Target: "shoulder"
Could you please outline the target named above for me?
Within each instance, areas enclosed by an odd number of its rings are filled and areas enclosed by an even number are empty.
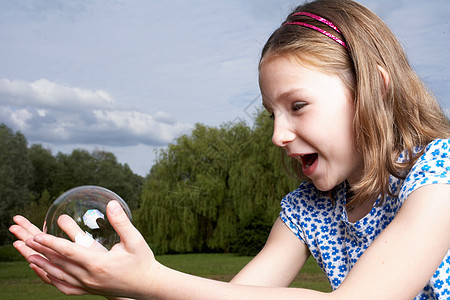
[[[422,186],[432,184],[450,184],[450,139],[436,139],[427,145],[422,155],[418,159],[409,172],[406,177],[400,192],[399,197],[404,199],[412,192]]]
[[[450,158],[450,139],[436,139],[427,145],[424,152],[420,158],[419,158],[418,162],[438,160],[449,160]]]
[[[305,242],[308,240],[307,234],[311,227],[317,227],[317,223],[322,223],[326,220],[330,219],[330,215],[336,215],[335,209],[342,207],[342,195],[345,191],[344,187],[338,186],[337,189],[336,196],[332,199],[329,194],[320,191],[311,183],[307,182],[303,182],[298,188],[285,196],[281,203],[280,219],[288,226],[295,235]]]

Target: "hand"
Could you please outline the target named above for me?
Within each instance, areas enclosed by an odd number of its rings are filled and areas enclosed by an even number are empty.
[[[13,219],[16,224],[12,225],[9,229],[19,240],[14,242],[13,245],[21,254],[29,262],[29,257],[34,254],[42,255],[31,248],[26,245],[25,241],[31,238],[31,239],[36,235],[42,233],[40,229],[22,216],[18,215],[13,218]],[[75,237],[78,233],[82,233],[82,231],[73,219],[66,215],[62,215],[58,220],[58,224],[67,223],[70,229],[67,233],[69,237],[71,237],[74,242]],[[42,281],[48,284],[51,284],[51,280],[49,278],[47,273],[43,270],[37,266],[30,262],[30,266]],[[95,241],[90,248],[105,252],[107,249],[102,246],[102,245]]]
[[[120,243],[115,245],[110,251],[103,251],[95,245],[87,248],[64,239],[41,233],[37,228],[33,227],[28,235],[22,234],[17,235],[22,241],[26,239],[25,247],[28,251],[20,251],[30,263],[40,270],[41,278],[42,274],[56,287],[65,294],[83,295],[88,293],[109,296],[138,296],[142,291],[143,287],[148,287],[152,272],[157,265],[152,252],[142,236],[132,224],[120,206],[116,201],[111,201],[107,207],[107,217],[121,239]],[[71,218],[61,217],[57,224],[73,239],[80,229]],[[20,226],[23,230],[28,225],[19,220]],[[20,231],[16,229],[12,231]]]
[[[40,254],[35,251],[27,246],[26,247],[25,240],[32,238],[36,235],[42,233],[40,229],[31,223],[24,217],[19,215],[12,218],[16,224],[11,226],[9,230],[19,239],[12,244],[28,262],[29,257],[34,254]],[[34,264],[30,263],[30,266],[40,279],[46,283],[51,284],[50,280],[45,272]]]

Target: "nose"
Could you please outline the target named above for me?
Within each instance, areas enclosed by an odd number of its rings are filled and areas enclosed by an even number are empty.
[[[281,115],[277,115],[274,121],[274,128],[273,132],[272,139],[273,144],[279,147],[284,147],[286,146],[293,141],[296,137],[296,135],[293,129],[293,127],[290,121],[286,118]]]

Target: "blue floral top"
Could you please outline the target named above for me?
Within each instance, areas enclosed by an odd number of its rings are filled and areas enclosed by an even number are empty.
[[[346,200],[346,188],[345,184],[338,186],[334,201],[327,195],[317,190],[312,183],[305,182],[282,199],[280,217],[296,236],[308,246],[312,255],[327,276],[333,290],[339,286],[358,259],[380,233],[383,229],[387,227],[396,215],[404,201],[411,192],[424,185],[440,183],[450,184],[450,139],[440,139],[434,141],[427,146],[424,153],[417,161],[404,180],[391,176],[390,181],[391,191],[399,197],[393,197],[388,195],[381,206],[375,205],[367,215],[355,223],[349,222],[345,208]],[[450,299],[450,250],[426,286],[415,299]],[[405,161],[406,157],[400,156],[399,161]]]

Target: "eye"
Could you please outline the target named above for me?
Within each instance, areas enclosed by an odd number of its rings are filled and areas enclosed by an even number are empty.
[[[297,111],[301,109],[305,106],[306,106],[306,103],[304,102],[294,102],[292,106],[292,110],[295,111]]]

